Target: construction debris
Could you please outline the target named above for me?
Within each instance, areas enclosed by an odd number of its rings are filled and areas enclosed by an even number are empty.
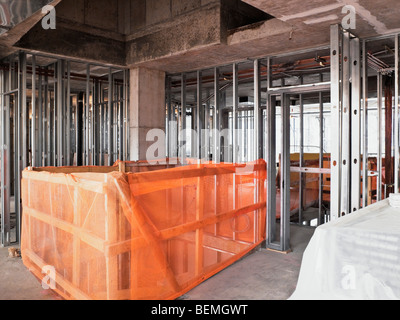
[[[21,251],[19,249],[15,248],[10,248],[8,249],[9,255],[9,257],[12,258],[17,258],[21,257]]]

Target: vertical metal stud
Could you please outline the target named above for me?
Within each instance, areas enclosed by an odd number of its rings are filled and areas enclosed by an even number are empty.
[[[359,210],[360,206],[360,198],[361,189],[360,191],[361,173],[361,119],[360,115],[361,89],[361,83],[360,42],[358,38],[351,39],[350,45],[352,90],[351,93],[351,105],[352,109],[351,116],[351,206],[350,211],[353,212]]]
[[[113,110],[113,158],[113,162],[117,160],[118,156],[118,151],[117,153],[118,145],[118,110],[119,92],[117,83],[114,80],[113,87],[113,105],[114,103]]]
[[[237,164],[238,160],[238,138],[237,134],[238,116],[238,105],[239,101],[238,90],[238,66],[235,62],[235,64],[233,64],[233,99],[232,120],[232,162]]]
[[[267,121],[266,125],[267,131],[267,200],[267,247],[275,249],[274,244],[276,240],[276,183],[275,178],[270,177],[276,177],[276,97],[271,95],[268,96],[267,115]]]
[[[36,106],[36,60],[34,55],[32,55],[32,118],[31,135],[31,139],[32,143],[31,147],[32,159],[32,166],[35,167],[37,166],[37,144],[36,125],[37,121]]]
[[[99,85],[100,103],[99,107],[100,109],[100,114],[99,135],[99,164],[100,166],[104,166],[104,149],[105,141],[104,137],[105,127],[105,123],[104,125],[105,119],[104,114],[105,110],[104,106],[104,102],[103,87],[101,82]]]
[[[214,125],[213,124],[214,130],[214,142],[213,159],[214,163],[220,163],[221,159],[221,150],[220,127],[220,87],[219,76],[220,78],[219,68],[214,68],[214,109],[213,117]]]
[[[319,134],[320,138],[319,143],[319,168],[322,169],[324,164],[324,112],[323,93],[319,91],[319,115],[320,121]],[[319,174],[319,206],[318,225],[322,225],[325,221],[323,214],[323,190],[324,186],[323,184],[324,178],[323,174]]]
[[[38,81],[38,161],[37,165],[40,166],[44,166],[43,148],[44,146],[43,138],[45,134],[44,135],[43,118],[43,94],[42,90],[43,86],[42,82],[43,78],[42,77],[41,72],[39,72]]]
[[[10,200],[9,193],[9,179],[7,179],[8,166],[10,165],[8,154],[9,145],[7,143],[7,138],[10,134],[9,129],[8,132],[6,128],[7,118],[7,111],[9,108],[9,103],[5,104],[6,100],[4,93],[6,90],[6,88],[4,70],[0,70],[0,100],[1,98],[0,104],[1,112],[0,119],[1,125],[0,123],[1,135],[0,137],[1,141],[1,165],[0,169],[1,179],[1,213],[0,228],[1,232],[0,237],[0,246],[5,247],[10,245],[10,209],[9,204]],[[9,101],[9,98],[6,99]]]
[[[171,87],[171,77],[167,76],[166,79],[166,113],[167,111],[166,120],[166,143],[167,157],[170,158],[172,157],[172,129],[173,123],[172,125],[173,119],[172,121],[173,116],[172,103],[171,98],[172,100]]]
[[[300,113],[300,149],[299,164],[300,168],[304,168],[304,110],[303,95],[301,94],[299,95]],[[305,176],[306,175],[301,172],[299,174],[299,183],[300,181],[299,188],[299,224],[302,225],[303,223],[304,195],[304,182]]]
[[[58,109],[57,104],[58,106],[56,92],[57,94],[57,67],[58,65],[56,61],[53,65],[54,70],[53,81],[53,91],[49,93],[53,95],[53,111],[49,110],[52,121],[51,128],[51,141],[52,159],[52,166],[57,166],[57,150],[58,152],[57,145],[58,140],[57,137],[57,123]]]
[[[204,143],[203,150],[204,148],[204,155],[203,157],[206,162],[210,161],[210,111],[210,102],[211,101],[207,100],[204,113],[204,123],[203,127],[205,130],[203,135]],[[209,90],[207,90],[207,96],[209,96]]]
[[[44,91],[45,97],[44,103],[45,121],[45,131],[46,129],[45,138],[45,158],[46,162],[45,166],[50,166],[52,165],[51,160],[51,109],[50,105],[51,99],[50,100],[49,79],[48,73],[49,69],[47,67],[45,70],[45,93]]]
[[[108,111],[107,109],[108,117],[107,121],[108,133],[108,166],[111,166],[113,163],[113,120],[114,122],[113,115],[113,101],[112,103],[113,95],[113,79],[112,70],[110,67],[109,71],[108,80]]]
[[[383,110],[382,105],[382,74],[378,72],[377,79],[377,97],[378,101],[377,105],[378,109],[378,123],[377,144],[378,148],[377,161],[377,169],[378,173],[377,184],[377,201],[381,201],[382,199],[382,114]]]
[[[202,100],[202,73],[201,71],[197,71],[197,93],[196,120],[197,137],[196,146],[196,151],[195,155],[198,160],[199,165],[204,157],[203,156],[203,140],[202,133],[204,125],[204,116]]]
[[[71,142],[72,144],[71,137],[71,121],[72,117],[71,98],[71,84],[70,80],[71,76],[71,68],[70,61],[67,61],[66,64],[67,79],[66,92],[66,124],[65,128],[66,132],[65,133],[66,145],[65,164],[71,167],[72,163],[72,153]]]
[[[398,33],[395,37],[395,98],[394,96],[395,102],[395,115],[394,120],[395,118],[394,127],[395,125],[394,142],[395,150],[394,154],[395,160],[394,170],[395,178],[395,193],[399,193],[399,179],[400,161],[399,138],[399,115],[400,117],[399,110],[399,36]]]
[[[124,161],[127,161],[129,158],[129,148],[130,144],[129,139],[129,88],[128,81],[129,77],[128,74],[129,70],[124,70],[124,137],[123,141],[125,141],[124,154]]]
[[[342,66],[342,123],[341,155],[341,197],[340,216],[346,215],[350,212],[349,208],[351,191],[350,186],[351,173],[350,168],[351,168],[350,147],[350,125],[351,119],[350,115],[351,111],[350,86],[350,59],[351,61],[350,52],[350,34],[344,31],[343,36]]]
[[[183,134],[183,136],[181,137],[183,141],[180,142],[180,153],[179,155],[181,159],[181,164],[184,165],[186,164],[186,130],[187,126],[186,122],[186,74],[182,72],[181,79],[181,130],[182,131],[177,134],[179,135]]]
[[[368,207],[368,65],[366,45],[366,41],[363,39],[362,48],[362,56],[363,54],[362,61],[363,59],[362,65],[363,67],[362,72],[362,76],[363,84],[362,82],[363,106],[363,120],[362,118],[363,126],[363,175],[362,173],[363,179],[363,186],[362,195],[363,207]]]
[[[282,161],[281,176],[281,226],[280,224],[281,232],[280,230],[281,235],[280,239],[281,251],[289,251],[290,247],[290,176],[290,110],[288,97],[285,93],[281,95],[282,115],[282,150],[281,157]]]
[[[89,117],[90,119],[90,78],[91,68],[90,64],[87,64],[86,79],[86,85],[85,106],[85,165],[90,165],[90,152],[92,151],[90,147],[90,142],[91,144],[90,137],[91,137],[90,130]]]
[[[341,158],[340,154],[341,146],[340,131],[341,127],[340,98],[340,25],[332,25],[331,28],[331,131],[332,146],[331,161],[331,219],[334,220],[340,217],[340,166],[340,160]]]
[[[63,69],[64,63],[62,60],[57,60],[57,92],[56,98],[57,102],[57,118],[56,116],[57,122],[57,166],[63,166],[64,164],[64,114],[65,114],[63,109],[64,103],[63,77],[64,71]]]
[[[262,158],[262,153],[263,149],[262,148],[263,144],[262,133],[262,123],[261,118],[262,120],[261,105],[261,87],[260,66],[260,62],[257,58],[254,62],[254,113],[253,117],[254,121],[254,142],[252,160],[254,161]]]

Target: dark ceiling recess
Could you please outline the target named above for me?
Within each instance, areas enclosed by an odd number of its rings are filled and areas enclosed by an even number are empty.
[[[20,23],[42,8],[46,5],[52,2],[52,0],[37,0],[33,1],[19,0],[0,0],[0,34],[5,33],[13,27]]]
[[[274,17],[263,11],[239,0],[221,0],[222,11],[223,17],[226,24],[227,29],[232,30],[240,28],[251,25],[257,23],[266,21],[272,19]]]

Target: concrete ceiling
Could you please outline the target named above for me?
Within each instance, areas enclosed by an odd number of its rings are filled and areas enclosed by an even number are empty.
[[[1,12],[0,19],[1,23],[0,34],[0,59],[17,51],[17,49],[13,47],[15,43],[40,21],[45,16],[40,9],[45,5],[50,5],[55,6],[62,0],[40,0],[33,3],[26,1],[13,1],[10,5],[10,1],[6,0],[7,1],[0,1]]]
[[[38,12],[0,36],[0,53],[2,57],[19,49],[49,53],[55,56],[102,62],[110,65],[131,67],[140,66],[176,73],[211,67],[257,58],[328,46],[330,41],[330,24],[341,23],[348,13],[342,11],[344,6],[349,5],[354,7],[356,14],[356,27],[351,33],[363,38],[400,32],[400,21],[398,17],[400,10],[400,0],[313,0],[307,1],[301,0],[241,0],[244,2],[268,14],[272,18],[225,30],[221,27],[230,17],[228,9],[223,9],[230,0],[211,0],[207,1],[191,0],[173,1],[165,0],[161,2],[153,0],[119,0],[113,3],[115,7],[111,13],[101,4],[106,1],[80,0],[53,0],[52,5],[60,3],[57,7],[57,30],[44,33],[39,24],[42,14]],[[136,19],[134,13],[138,3],[147,3],[146,19],[141,15],[144,24],[133,31]],[[158,20],[161,3],[172,10],[169,17],[164,20]],[[184,14],[172,15],[177,11],[182,12],[185,3],[193,5]],[[220,7],[228,13],[225,18],[223,14],[217,15]],[[172,4],[180,4],[175,11]],[[213,11],[216,18],[210,15]],[[211,19],[210,23],[204,22]]]
[[[313,30],[316,34],[329,33],[329,25],[340,23],[350,12],[344,6],[352,6],[356,14],[356,28],[352,32],[361,38],[392,33],[400,31],[400,21],[398,17],[400,10],[400,1],[396,0],[385,0],[381,1],[369,0],[314,0],[310,1],[298,0],[286,0],[282,6],[282,2],[273,0],[242,0],[245,2],[270,14],[276,18],[293,26],[294,30]]]
[[[221,64],[244,60],[248,58],[256,58],[316,48],[330,46],[330,25],[335,24],[340,24],[351,11],[344,11],[345,5],[354,7],[356,15],[356,28],[349,31],[361,38],[365,38],[391,34],[400,32],[400,21],[398,17],[400,10],[400,0],[385,0],[381,1],[369,0],[288,0],[284,2],[275,0],[242,0],[245,2],[267,13],[275,18],[267,21],[232,30],[227,40],[227,44],[211,47],[206,50],[195,50],[176,56],[167,57],[147,62],[142,64],[151,68],[160,68],[166,71],[191,69],[201,68],[205,66],[216,66]]]

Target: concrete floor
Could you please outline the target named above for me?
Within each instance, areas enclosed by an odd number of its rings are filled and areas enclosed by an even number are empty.
[[[291,296],[296,287],[303,254],[314,232],[314,229],[291,226],[291,234],[292,252],[288,255],[265,250],[256,251],[209,279],[179,299],[185,300],[286,300]],[[58,296],[51,291],[42,289],[40,282],[26,269],[20,258],[8,258],[8,248],[0,248],[0,300],[58,300]]]
[[[49,290],[45,290],[41,287],[41,283],[35,278],[23,264],[21,258],[8,258],[8,248],[0,248],[0,300],[55,300],[59,299],[56,294]]]
[[[303,228],[291,225],[291,236],[292,252],[288,254],[279,253],[262,249],[251,254],[216,275],[192,290],[181,298],[185,300],[287,300],[292,295],[296,288],[303,254],[315,230],[312,228]]]

